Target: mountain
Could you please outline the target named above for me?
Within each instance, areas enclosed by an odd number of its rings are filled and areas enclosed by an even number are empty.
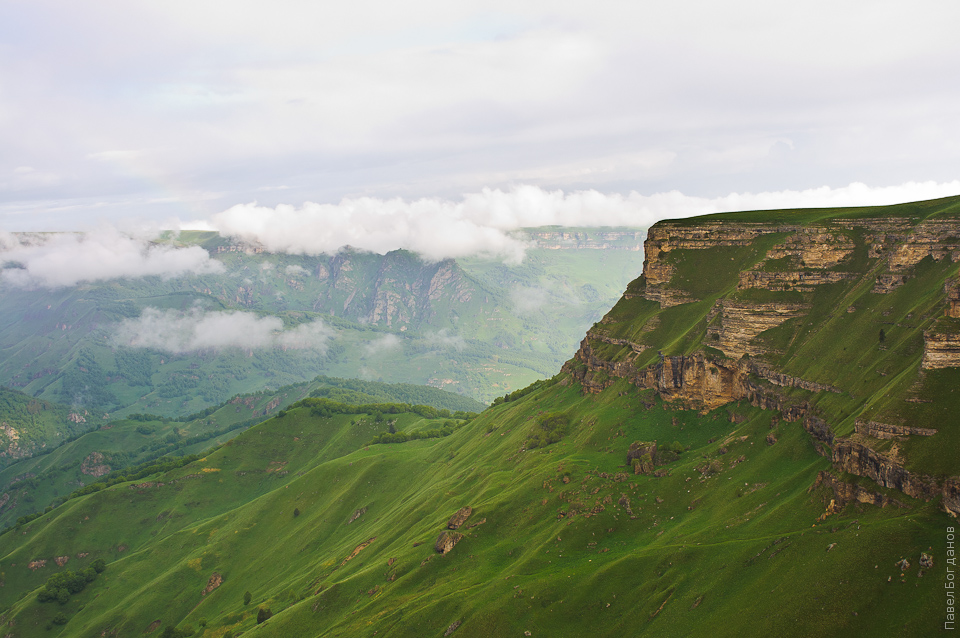
[[[649,230],[643,274],[593,328],[558,375],[506,395],[476,418],[448,423],[413,413],[389,415],[308,398],[183,466],[146,468],[133,479],[76,497],[0,536],[3,619],[14,636],[52,635],[379,636],[930,636],[952,621],[957,461],[957,263],[960,259],[960,197],[884,208],[751,212],[660,223]]]
[[[55,287],[17,287],[5,279],[0,294],[0,383],[40,398],[86,410],[99,419],[144,412],[177,418],[238,395],[309,380],[319,375],[432,385],[488,403],[496,396],[524,386],[538,378],[555,374],[582,334],[614,302],[639,268],[642,231],[635,229],[588,229],[540,228],[520,232],[518,236],[531,245],[523,262],[514,266],[481,257],[428,262],[405,250],[381,255],[345,249],[334,255],[313,256],[276,254],[208,232],[185,232],[160,238],[158,245],[204,248],[222,271],[172,277],[147,276]],[[252,336],[251,329],[267,326],[287,339]],[[16,265],[0,264],[13,272]]]

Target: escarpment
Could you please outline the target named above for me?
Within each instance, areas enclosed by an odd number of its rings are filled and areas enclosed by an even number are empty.
[[[944,509],[955,516],[960,508],[960,467],[929,470],[910,456],[918,449],[933,457],[945,424],[925,421],[927,413],[907,406],[947,400],[923,388],[945,382],[960,366],[960,197],[931,203],[835,212],[809,211],[772,215],[775,221],[763,222],[761,213],[746,213],[658,223],[648,230],[642,276],[632,284],[614,309],[588,332],[574,358],[563,367],[589,393],[600,393],[621,379],[679,405],[706,412],[738,400],[781,413],[784,420],[800,422],[820,454],[830,459],[834,472],[867,478],[877,485],[923,501],[941,497]],[[832,475],[820,480],[833,488],[839,502],[892,503],[894,499]]]

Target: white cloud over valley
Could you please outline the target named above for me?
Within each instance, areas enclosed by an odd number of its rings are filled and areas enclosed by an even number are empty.
[[[198,247],[178,247],[152,243],[146,239],[130,236],[110,227],[103,227],[87,233],[31,234],[25,235],[6,233],[0,234],[0,281],[19,287],[37,287],[54,288],[72,286],[78,283],[149,276],[174,277],[190,273],[195,274],[220,273],[224,271],[223,265],[212,259],[206,251]]]
[[[263,245],[268,251],[312,255],[334,252],[346,245],[378,253],[405,248],[433,260],[482,254],[516,264],[531,245],[510,234],[520,228],[552,225],[598,227],[607,226],[647,227],[659,220],[730,211],[787,208],[809,208],[891,204],[960,194],[960,180],[951,182],[907,183],[893,187],[873,188],[858,182],[845,187],[732,194],[713,198],[691,196],[675,191],[646,196],[636,192],[607,194],[592,190],[567,192],[526,185],[504,190],[487,188],[463,195],[459,200],[424,198],[414,200],[365,198],[345,199],[337,204],[317,204],[262,206],[255,203],[235,206],[213,216],[212,223],[223,234]]]
[[[274,316],[263,317],[247,312],[205,311],[197,307],[187,312],[146,308],[139,317],[123,320],[114,331],[113,340],[116,345],[153,349],[173,353],[181,353],[207,349],[239,348],[248,350],[270,348],[324,351],[335,334],[334,330],[319,320],[285,329],[281,319]]]

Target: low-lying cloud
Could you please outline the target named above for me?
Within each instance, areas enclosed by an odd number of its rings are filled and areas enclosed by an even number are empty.
[[[252,203],[235,206],[214,216],[213,225],[223,234],[263,245],[270,252],[313,255],[332,253],[346,245],[380,254],[397,249],[408,249],[432,260],[485,254],[512,263],[520,262],[530,244],[510,234],[518,228],[554,225],[595,227],[612,226],[647,227],[659,220],[733,211],[790,208],[810,208],[893,204],[960,194],[960,180],[947,183],[913,182],[891,187],[873,188],[857,182],[841,188],[822,188],[755,193],[738,193],[712,198],[690,196],[676,191],[646,195],[635,192],[606,194],[591,190],[569,192],[544,190],[536,186],[520,186],[507,191],[486,188],[477,193],[465,194],[460,201],[426,198],[409,201],[400,199],[348,198],[337,204],[305,203],[301,206],[281,205],[271,208]]]
[[[451,333],[445,328],[433,333],[427,333],[424,338],[428,344],[439,349],[447,350],[452,349],[461,352],[467,346],[466,341],[463,337]]]
[[[362,349],[364,356],[373,356],[399,349],[401,346],[401,339],[395,335],[391,334],[386,334],[363,345]]]
[[[109,226],[86,233],[28,234],[0,233],[0,281],[20,287],[32,288],[36,287],[53,288],[72,286],[82,282],[90,282],[121,278],[132,278],[148,276],[174,277],[190,273],[195,274],[219,273],[224,271],[223,265],[212,259],[206,251],[199,247],[178,247],[152,243],[146,239],[127,235]]]
[[[334,337],[334,330],[319,320],[285,329],[280,318],[273,316],[262,317],[250,312],[206,312],[196,307],[187,312],[145,308],[140,317],[121,321],[114,334],[114,344],[131,347],[153,349],[173,353],[183,353],[206,349],[262,349],[267,348],[309,350],[325,353],[329,340]]]

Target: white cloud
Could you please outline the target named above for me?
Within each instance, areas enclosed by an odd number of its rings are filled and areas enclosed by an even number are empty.
[[[188,273],[203,274],[223,272],[223,265],[212,259],[206,251],[196,246],[185,248],[150,243],[147,239],[130,236],[110,227],[103,227],[90,233],[62,233],[47,235],[7,235],[0,242],[0,260],[6,264],[0,274],[0,280],[16,286],[54,288],[76,285],[81,282],[149,276],[174,277]]]
[[[83,282],[150,276],[173,277],[189,273],[202,274],[223,272],[223,266],[211,258],[205,250],[196,246],[184,248],[150,243],[147,239],[130,236],[110,227],[103,227],[95,231],[82,234],[73,233],[16,235],[6,234],[0,237],[0,265],[7,264],[0,272],[0,281],[21,287],[41,287],[52,288],[70,286]]]
[[[309,271],[301,266],[296,264],[292,264],[285,267],[284,271],[286,275],[300,276],[308,274]]]
[[[521,286],[517,285],[510,290],[510,298],[516,312],[522,315],[527,315],[540,310],[547,302],[549,298],[548,292],[544,288]]]
[[[425,341],[429,344],[442,349],[452,349],[458,352],[462,351],[467,345],[465,339],[458,335],[452,334],[446,329],[442,329],[435,333],[429,333],[425,335]]]
[[[365,198],[345,199],[338,204],[304,203],[300,208],[282,204],[273,208],[251,204],[235,206],[214,216],[213,223],[224,234],[262,244],[268,251],[301,254],[333,253],[345,245],[382,254],[393,249],[409,249],[429,259],[485,254],[516,263],[529,245],[509,233],[519,228],[552,225],[597,227],[604,226],[647,227],[662,219],[744,210],[881,205],[936,198],[960,194],[960,181],[944,182],[910,182],[894,187],[873,188],[857,182],[841,188],[820,187],[814,189],[732,194],[714,198],[696,197],[673,191],[646,196],[635,192],[606,194],[593,190],[566,192],[526,185],[507,190],[485,188],[479,192],[466,194],[458,201],[430,198],[414,200]],[[535,293],[524,299],[522,292],[516,300],[517,308],[536,307],[543,303]]]
[[[325,352],[328,342],[334,336],[334,331],[319,320],[308,324],[301,324],[291,329],[284,329],[282,320],[274,316],[261,317],[253,313],[241,312],[206,312],[196,307],[187,312],[146,308],[138,318],[124,320],[118,325],[114,334],[114,342],[118,345],[159,350],[175,353],[189,352],[207,348],[220,349],[232,348],[255,349],[272,348],[306,350]]]
[[[514,263],[522,258],[525,243],[482,221],[466,218],[461,206],[437,199],[425,199],[409,202],[397,199],[387,200],[362,198],[345,200],[337,205],[308,203],[298,208],[286,204],[271,208],[251,204],[235,206],[215,216],[213,221],[221,233],[261,244],[269,251],[302,254],[332,253],[346,245],[365,250],[382,253],[401,248],[408,249],[434,260],[477,254],[489,254]]]
[[[365,356],[371,356],[383,353],[398,350],[401,346],[401,339],[395,335],[391,334],[386,334],[367,343],[362,346],[362,351]]]

